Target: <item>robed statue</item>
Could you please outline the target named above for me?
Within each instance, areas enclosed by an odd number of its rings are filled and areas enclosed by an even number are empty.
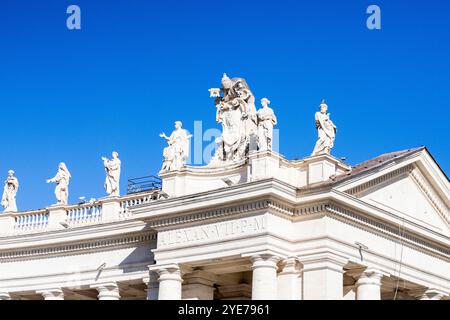
[[[209,165],[210,166],[216,166],[233,162],[243,160],[248,153],[249,144],[251,135],[257,135],[257,115],[255,105],[255,98],[244,78],[235,78],[231,79],[224,73],[221,83],[223,87],[219,88],[214,88],[210,89],[211,97],[215,97],[216,113],[216,121],[222,125],[222,136],[216,140],[218,147],[216,152]]]
[[[330,154],[332,147],[333,149],[336,134],[337,130],[335,125],[330,119],[330,114],[327,114],[328,106],[323,99],[320,105],[320,111],[316,112],[315,117],[315,125],[318,132],[318,139],[314,149],[312,155],[313,156],[321,154]]]
[[[175,121],[175,129],[169,137],[164,133],[160,133],[160,137],[164,138],[167,141],[168,145],[163,152],[163,158],[164,156],[163,165],[161,171],[164,172],[173,171],[181,169],[186,163],[189,157],[190,143],[190,138],[193,136],[188,133],[188,131],[182,128],[182,121]]]
[[[16,197],[18,191],[19,185],[18,179],[14,176],[15,174],[16,173],[12,170],[8,170],[8,176],[4,184],[4,189],[2,198],[1,203],[4,208],[4,213],[11,212],[17,212]]]
[[[57,205],[67,205],[68,201],[69,191],[69,184],[71,175],[65,163],[61,162],[58,167],[58,171],[55,177],[47,180],[47,183],[56,183],[57,185],[55,189],[55,194],[57,201]]]
[[[272,108],[269,107],[270,101],[266,98],[261,99],[262,108],[258,110],[257,114],[258,120],[258,147],[259,151],[272,150],[273,140],[273,128],[277,123],[277,119]]]
[[[112,160],[105,157],[102,157],[106,175],[104,186],[106,191],[109,196],[116,197],[120,196],[120,184],[121,164],[121,160],[118,158],[119,156],[118,152],[113,151],[112,156]]]

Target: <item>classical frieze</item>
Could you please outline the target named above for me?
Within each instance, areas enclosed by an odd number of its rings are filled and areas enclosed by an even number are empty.
[[[139,234],[93,241],[88,241],[80,243],[69,244],[61,246],[57,246],[10,251],[4,252],[0,252],[0,262],[43,258],[47,258],[52,256],[86,254],[84,253],[99,251],[110,250],[138,245],[138,244],[157,240],[157,233],[142,233]]]

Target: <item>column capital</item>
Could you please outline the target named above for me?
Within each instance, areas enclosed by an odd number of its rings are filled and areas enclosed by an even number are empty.
[[[11,300],[11,297],[9,293],[8,292],[0,291],[0,301],[3,300]]]
[[[425,288],[423,289],[414,289],[409,291],[409,294],[419,300],[440,300],[444,297],[448,295],[449,294],[441,290],[432,288]]]
[[[45,301],[46,300],[64,300],[64,293],[61,288],[50,288],[52,289],[37,290],[36,293],[42,295]]]
[[[343,256],[339,254],[332,252],[320,252],[306,255],[300,255],[299,258],[300,262],[304,265],[304,271],[310,271],[327,269],[339,272],[344,273],[343,267],[349,262],[349,258]]]
[[[158,281],[160,282],[166,280],[172,280],[176,281],[183,282],[183,280],[181,276],[181,270],[178,264],[172,263],[174,264],[157,265],[153,265],[149,266],[149,271],[151,272],[155,272],[157,273],[159,277]]]
[[[294,274],[298,274],[301,272],[300,263],[299,259],[296,257],[290,257],[281,261],[281,266],[282,270],[280,273],[280,275]]]
[[[119,289],[117,283],[113,282],[105,282],[107,283],[103,283],[95,284],[90,286],[91,289],[96,289],[98,292],[98,299],[101,300],[119,300],[120,298]]]
[[[381,283],[381,279],[384,277],[388,277],[391,275],[390,274],[379,269],[372,267],[360,267],[362,268],[353,269],[346,272],[347,275],[352,277],[357,281],[356,284],[357,286],[363,284],[373,284],[380,285]]]
[[[277,268],[277,263],[283,259],[279,256],[274,254],[268,253],[263,253],[261,254],[255,254],[251,256],[250,256],[252,263],[252,270],[253,270],[260,267],[268,267]]]

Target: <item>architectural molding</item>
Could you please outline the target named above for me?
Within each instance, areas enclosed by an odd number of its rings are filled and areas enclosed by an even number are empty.
[[[440,215],[442,219],[446,222],[449,227],[450,225],[450,212],[440,197],[421,172],[419,168],[416,167],[411,171],[411,175],[410,175],[420,188],[425,194],[430,201],[433,206]]]
[[[58,256],[82,254],[93,252],[108,250],[133,246],[139,243],[153,241],[157,241],[157,233],[147,233],[140,234],[122,237],[111,238],[103,240],[89,241],[78,243],[69,244],[61,246],[56,246],[30,249],[0,252],[0,262],[5,262],[53,257]]]
[[[376,187],[378,187],[382,184],[385,184],[403,175],[407,175],[413,170],[415,166],[413,164],[409,164],[405,166],[373,179],[367,182],[357,186],[345,191],[347,193],[356,197],[363,193],[365,193]]]
[[[446,261],[450,261],[450,250],[444,249],[443,247],[437,246],[429,242],[419,238],[413,235],[409,232],[405,230],[400,231],[398,227],[394,227],[384,223],[375,220],[368,217],[340,207],[333,204],[329,204],[325,207],[328,212],[332,213],[337,217],[343,219],[354,226],[377,235],[380,236],[402,242],[403,245],[406,245],[415,250],[421,250],[421,252],[428,254]]]

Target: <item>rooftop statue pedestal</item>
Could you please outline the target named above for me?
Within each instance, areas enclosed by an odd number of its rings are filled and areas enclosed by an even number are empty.
[[[0,215],[0,235],[6,235],[11,234],[14,229],[15,222],[15,218],[12,213],[3,213],[1,214]]]
[[[107,197],[101,198],[100,201],[102,204],[102,219],[105,223],[106,222],[118,221],[120,217],[121,206],[120,205],[120,197],[116,196],[109,196]]]
[[[67,219],[67,211],[65,206],[57,204],[58,205],[53,205],[48,208],[49,213],[48,224],[49,229],[56,230],[63,229],[65,228],[64,224],[66,223]]]
[[[167,172],[160,172],[159,176],[162,178],[162,191],[172,197],[176,197],[203,192],[209,191],[226,187],[240,183],[247,182],[248,169],[245,161],[240,161],[221,167],[205,167],[185,166],[178,170]]]
[[[312,184],[326,181],[330,179],[330,177],[336,176],[347,173],[351,168],[351,167],[345,164],[340,160],[328,154],[321,154],[314,156],[308,157],[303,160],[307,165],[308,169],[308,185]]]
[[[161,172],[160,176],[162,179],[162,191],[173,197],[177,197],[229,187],[237,184],[272,178],[291,184],[299,188],[318,183],[328,181],[331,177],[341,175],[352,169],[347,165],[338,159],[328,154],[323,154],[306,158],[302,160],[287,160],[281,155],[275,152],[267,150],[268,151],[251,152],[246,160],[235,162],[219,167],[203,167],[185,166],[178,170],[169,172]]]

